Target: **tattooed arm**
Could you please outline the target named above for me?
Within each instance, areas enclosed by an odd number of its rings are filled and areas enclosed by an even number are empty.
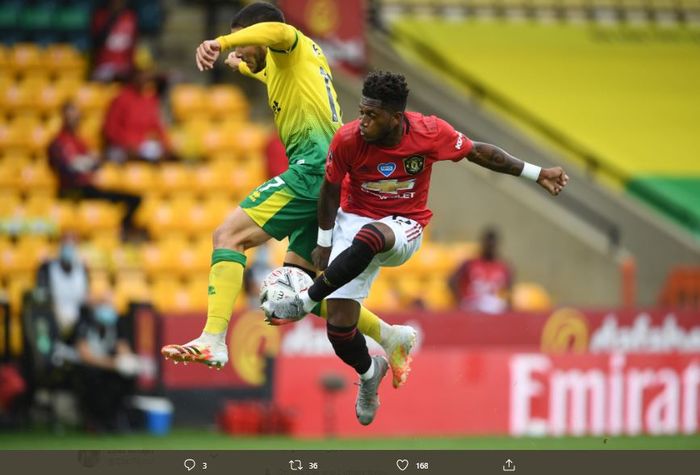
[[[520,175],[523,169],[523,161],[512,156],[497,146],[481,142],[474,142],[472,149],[466,158],[471,162],[475,163],[481,166],[497,172],[509,174],[516,176]]]
[[[484,167],[497,172],[518,176],[522,174],[524,166],[523,161],[509,154],[497,146],[481,142],[473,142],[473,147],[466,158],[470,161]],[[542,168],[536,181],[552,195],[558,195],[568,182],[568,176],[561,167],[554,167],[550,168]]]

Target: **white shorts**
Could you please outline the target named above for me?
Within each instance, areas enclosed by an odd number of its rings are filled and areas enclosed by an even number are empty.
[[[350,247],[355,236],[364,225],[374,222],[382,222],[391,228],[395,235],[395,243],[392,249],[376,255],[365,270],[353,280],[331,294],[326,298],[331,299],[348,299],[355,300],[361,303],[368,295],[372,284],[378,273],[380,267],[393,267],[401,265],[407,261],[420,247],[423,235],[423,229],[422,225],[411,219],[399,216],[390,216],[379,219],[369,218],[346,212],[339,208],[334,227],[332,249],[329,262],[333,261],[341,252]]]

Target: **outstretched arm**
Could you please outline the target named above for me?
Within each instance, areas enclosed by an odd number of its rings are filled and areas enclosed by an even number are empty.
[[[318,207],[318,217],[319,229],[318,244],[312,253],[313,264],[320,270],[324,270],[327,267],[332,247],[332,232],[340,203],[341,184],[330,183],[326,178],[321,186]]]
[[[561,167],[541,168],[525,162],[509,154],[497,146],[481,142],[474,142],[471,150],[466,158],[470,161],[488,169],[501,173],[531,178],[553,195],[558,195],[568,182],[568,176]]]
[[[211,69],[222,50],[230,49],[239,46],[266,46],[279,51],[290,51],[297,41],[297,33],[295,28],[285,23],[273,22],[264,22],[255,24],[226,35],[220,36],[213,40],[207,40],[200,44],[196,52],[196,63],[200,71]]]

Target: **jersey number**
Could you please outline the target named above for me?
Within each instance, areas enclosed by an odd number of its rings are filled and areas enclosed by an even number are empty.
[[[324,80],[329,101],[330,108],[331,110],[332,122],[338,122],[338,116],[334,100],[332,95],[331,86],[331,79],[328,73],[321,66],[320,73]]]
[[[285,183],[281,177],[277,176],[267,182],[259,187],[257,191],[262,192],[274,187],[279,187],[285,185]]]

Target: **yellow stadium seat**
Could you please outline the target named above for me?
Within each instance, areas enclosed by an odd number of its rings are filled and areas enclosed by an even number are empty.
[[[141,270],[126,270],[117,273],[115,277],[114,295],[115,305],[119,313],[124,313],[127,309],[130,302],[150,302],[150,288],[145,275]]]
[[[214,195],[225,196],[230,199],[241,195],[241,193],[231,180],[234,165],[232,161],[228,160],[217,160],[210,163],[204,164],[196,168],[193,175],[193,190],[202,196],[210,196]]]
[[[6,184],[7,182],[3,180],[6,178],[5,174],[15,170],[12,168],[3,166],[3,161],[0,161],[0,216],[4,219],[14,216],[20,216],[24,214],[24,208],[20,193],[18,191],[12,190]]]
[[[217,226],[221,225],[228,214],[233,211],[236,204],[227,199],[217,197],[204,201],[200,201],[193,203],[185,220],[187,223],[184,230],[188,235],[193,236],[203,235],[210,236]]]
[[[106,230],[93,233],[87,241],[88,244],[101,252],[111,261],[111,257],[114,252],[121,244],[121,236],[119,230]]]
[[[191,307],[191,311],[204,314],[207,310],[208,302],[208,277],[205,273],[204,275],[189,279],[188,280],[185,285],[189,296],[189,302]]]
[[[104,112],[89,110],[88,112],[84,113],[79,125],[78,134],[87,144],[90,149],[95,150],[100,150],[102,143],[102,129],[104,121]]]
[[[151,235],[156,238],[167,235],[173,232],[179,233],[184,231],[188,228],[188,224],[184,223],[182,217],[188,215],[194,200],[188,195],[182,195],[170,200],[162,200],[159,205],[153,211],[145,225],[148,229]]]
[[[178,257],[184,252],[187,247],[187,243],[183,238],[177,237],[171,237],[158,241],[154,241],[144,244],[141,248],[141,262],[143,270],[151,277],[156,277],[164,275],[173,275],[181,272],[181,264]]]
[[[397,287],[396,288],[399,293],[401,305],[405,307],[410,307],[418,300],[425,302],[425,290],[427,285],[428,279],[407,274],[396,280]]]
[[[141,247],[141,256],[140,260],[141,264],[141,269],[149,276],[154,277],[164,273],[166,267],[170,265],[164,252],[160,245],[156,242],[145,243]]]
[[[262,155],[269,135],[269,133],[265,128],[251,123],[248,123],[238,128],[232,134],[232,136],[235,140],[236,149],[241,156],[252,155]]]
[[[52,194],[32,193],[24,204],[24,215],[31,225],[31,229],[43,233],[47,233],[53,235],[57,235],[60,229],[58,225],[51,215],[51,210],[56,200]]]
[[[183,160],[186,161],[198,161],[201,157],[201,138],[199,134],[193,132],[183,125],[174,125],[168,129],[168,134],[172,148],[175,154]]]
[[[139,194],[145,190],[149,190],[154,188],[154,166],[148,163],[136,162],[131,162],[124,165],[122,172],[123,185],[119,188],[121,189]]]
[[[96,270],[90,266],[90,297],[94,299],[104,295],[108,293],[112,293],[112,284],[109,272],[102,270]]]
[[[142,251],[140,245],[125,243],[123,243],[113,251],[111,258],[112,269],[116,272],[123,272],[141,270],[142,263],[141,258]]]
[[[43,69],[47,69],[43,58],[42,51],[38,45],[31,43],[19,43],[14,45],[10,51],[10,57],[8,66],[13,69],[16,73],[22,74],[28,72]]]
[[[214,166],[218,169],[220,174],[225,177],[231,190],[236,191],[238,195],[246,195],[252,191],[266,180],[264,166],[261,160],[251,160],[247,161],[240,161],[225,163],[217,162]]]
[[[24,111],[32,111],[41,112],[46,109],[42,103],[44,89],[48,88],[51,84],[47,75],[43,74],[28,75],[21,81],[13,84],[13,88],[8,89],[5,93],[5,106],[16,113],[20,113]],[[50,95],[46,99],[51,100]]]
[[[19,241],[16,245],[3,248],[0,252],[0,276],[4,275],[12,280],[17,274],[33,272],[36,268],[42,258],[47,257],[50,251],[49,244],[45,241],[39,241],[34,239],[24,238]]]
[[[442,277],[432,277],[428,279],[425,289],[423,290],[425,303],[429,309],[437,311],[455,308],[456,305],[450,291],[446,280]]]
[[[55,223],[58,228],[59,232],[63,233],[69,231],[78,231],[79,227],[78,223],[79,219],[77,212],[77,207],[73,202],[64,200],[62,201],[54,201],[50,206],[48,212],[48,216],[51,221]]]
[[[171,313],[181,313],[191,311],[193,304],[186,286],[182,284],[179,280],[171,278],[159,278],[154,281],[151,290],[153,301],[157,309],[162,312]]]
[[[89,236],[101,231],[113,231],[119,229],[124,210],[118,205],[99,200],[81,200],[77,206],[77,223],[81,235],[85,236]]]
[[[154,188],[162,193],[175,195],[183,191],[189,190],[191,186],[189,172],[181,163],[164,163],[159,168],[155,175],[154,182]]]
[[[234,117],[244,121],[247,118],[249,106],[245,96],[239,88],[231,85],[218,85],[209,87],[206,91],[209,113],[212,118],[222,120],[229,120]]]
[[[44,115],[44,126],[49,130],[49,136],[53,139],[57,135],[61,128],[63,124],[63,122],[59,108],[48,111]]]
[[[530,283],[523,282],[514,285],[512,293],[512,304],[513,310],[520,311],[546,311],[552,309],[552,300],[548,293],[541,285],[534,283]]]
[[[123,186],[124,180],[122,176],[123,167],[111,162],[106,162],[99,168],[95,175],[95,182],[96,186],[106,189],[118,189]]]
[[[78,91],[85,82],[81,77],[75,76],[71,74],[63,74],[57,77],[53,83],[54,86],[61,91],[61,93],[65,95],[66,99],[70,98],[70,99],[74,98]]]
[[[395,311],[400,309],[401,305],[398,292],[392,287],[387,279],[383,279],[380,272],[380,276],[374,282],[367,298],[363,303],[364,306],[374,311],[380,312]]]
[[[211,157],[217,154],[226,153],[230,153],[237,150],[236,136],[232,134],[230,129],[227,129],[219,125],[211,125],[202,132],[201,141],[202,152],[206,157]]]
[[[84,113],[89,112],[104,113],[114,94],[114,89],[106,85],[93,82],[83,83],[76,91],[73,99],[77,107]]]
[[[200,115],[205,111],[206,97],[204,89],[200,86],[192,84],[179,84],[172,88],[170,96],[171,108],[174,116],[177,121],[184,121],[195,115]]]
[[[20,189],[26,193],[34,193],[39,190],[43,190],[54,193],[57,187],[57,182],[53,173],[45,161],[38,161],[31,164],[25,165],[20,169],[20,178],[19,185]]]
[[[54,74],[59,77],[68,73],[78,76],[84,76],[87,67],[87,63],[85,58],[79,51],[69,44],[53,44],[46,47],[43,55],[44,61],[50,71]]]

